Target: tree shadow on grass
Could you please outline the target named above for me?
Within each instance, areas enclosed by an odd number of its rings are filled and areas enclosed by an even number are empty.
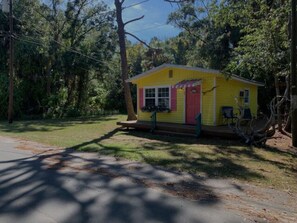
[[[66,128],[67,127],[74,126],[78,124],[93,124],[97,123],[100,124],[100,122],[110,121],[117,120],[115,117],[111,116],[103,116],[99,117],[89,117],[73,118],[51,119],[36,120],[22,121],[16,121],[12,124],[9,124],[5,122],[0,122],[0,131],[13,133],[32,132],[49,132],[61,130]]]
[[[276,166],[280,169],[287,169],[292,172],[297,171],[292,167],[291,163],[287,163],[281,162],[265,157],[262,153],[270,153],[274,156],[289,159],[297,160],[297,153],[289,150],[285,151],[277,148],[268,146],[264,147],[256,147],[248,146],[243,143],[239,140],[231,140],[219,138],[209,137],[201,137],[197,139],[188,137],[180,137],[165,135],[156,135],[145,132],[139,131],[133,130],[135,131],[125,131],[123,134],[139,138],[145,138],[151,140],[157,140],[163,143],[159,144],[153,143],[148,143],[145,147],[149,148],[147,149],[160,148],[171,149],[171,154],[179,156],[186,160],[191,160],[193,157],[187,155],[182,151],[184,150],[177,145],[181,144],[187,146],[211,146],[211,150],[216,153],[226,157],[226,160],[216,160],[219,163],[229,163],[225,161],[228,160],[232,161],[232,157],[237,157],[237,159],[247,158],[250,160],[258,161],[260,163],[265,163],[270,164]],[[226,176],[230,176],[227,170],[229,165],[225,165],[223,165],[221,171],[226,172]],[[236,173],[240,173],[240,168],[229,168],[234,170],[234,176],[240,176]],[[214,154],[211,153],[195,151],[199,155],[209,155],[208,157]],[[251,175],[254,178],[258,176],[260,178],[264,177],[256,173]],[[212,166],[212,160],[204,161]],[[243,173],[247,172],[243,168]],[[230,166],[233,164],[229,162]],[[195,159],[197,162],[199,161]],[[227,168],[223,168],[226,166]]]
[[[129,156],[129,152],[133,156],[138,155],[144,162],[155,166],[164,167],[169,170],[176,172],[177,171],[183,171],[192,174],[198,174],[212,178],[234,178],[243,180],[258,179],[262,179],[266,178],[262,175],[249,169],[243,165],[234,162],[232,158],[222,157],[212,158],[213,154],[205,156],[205,152],[196,152],[196,154],[193,158],[193,154],[185,152],[181,153],[175,149],[169,149],[168,152],[171,156],[168,158],[164,158],[161,156],[152,156],[147,155],[147,149],[141,150],[134,149],[126,150],[128,149],[123,150],[120,146],[107,146],[100,143],[100,153],[117,157],[122,157]],[[160,143],[160,147],[164,147],[164,145]],[[158,146],[155,142],[155,146],[159,147]]]
[[[151,165],[161,166],[174,171],[183,171],[195,174],[195,173],[202,174],[209,177],[226,178],[232,178],[248,180],[251,179],[263,179],[264,176],[236,162],[232,158],[225,155],[223,156],[217,156],[214,154],[220,152],[221,148],[217,144],[213,149],[215,153],[211,152],[187,149],[178,145],[182,139],[171,137],[165,137],[164,142],[160,136],[154,138],[154,135],[144,133],[141,138],[146,138],[152,140],[145,143],[143,145],[129,148],[124,142],[120,142],[115,145],[110,145],[102,143],[103,140],[110,139],[119,132],[123,133],[120,128],[118,128],[96,139],[68,148],[69,149],[88,151],[97,151],[101,154],[110,156],[128,158],[133,157],[137,160],[143,161]],[[141,133],[133,131],[125,132],[124,135],[141,137]],[[158,155],[158,152],[162,152],[167,153],[164,155]],[[187,146],[192,143],[187,142]]]

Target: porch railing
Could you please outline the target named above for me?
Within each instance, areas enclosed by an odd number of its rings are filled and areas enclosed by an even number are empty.
[[[153,133],[155,131],[157,123],[157,111],[154,111],[151,116],[151,132]]]
[[[201,118],[201,113],[198,113],[195,118],[196,122],[196,130],[195,128],[196,132],[196,137],[198,138],[200,136],[201,132],[201,128],[202,124],[201,122],[202,116]]]

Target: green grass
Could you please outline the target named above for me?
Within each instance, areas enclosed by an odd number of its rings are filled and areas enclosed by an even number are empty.
[[[122,131],[117,129],[116,122],[121,120],[125,120],[126,117],[122,115],[115,115],[93,118],[83,118],[56,120],[20,121],[9,125],[4,122],[0,122],[0,135],[14,137],[38,142],[50,145],[75,149],[82,151],[94,151],[102,154],[134,160],[162,166],[168,168],[197,174],[209,177],[224,178],[235,179],[260,185],[274,187],[280,189],[297,191],[297,156],[287,151],[282,151],[275,148],[258,148],[248,147],[237,141],[232,141],[209,138],[200,138],[200,139],[153,135],[147,132],[131,131]]]

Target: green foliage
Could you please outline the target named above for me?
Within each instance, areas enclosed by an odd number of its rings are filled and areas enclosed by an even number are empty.
[[[64,88],[59,89],[59,91],[50,95],[46,104],[47,104],[49,108],[47,110],[45,114],[46,117],[60,118],[63,116],[64,112],[64,108],[67,101],[68,89],[64,87]],[[70,111],[73,108],[69,108]]]
[[[41,115],[48,117],[77,116],[83,114],[94,113],[105,108],[106,96],[111,90],[102,81],[104,76],[111,76],[110,61],[115,60],[114,54],[116,46],[113,12],[102,2],[97,2],[68,0],[64,2],[57,0],[52,1],[51,4],[37,0],[22,0],[15,3],[14,8],[16,41],[15,42],[15,98],[15,114],[21,111],[26,115]],[[8,42],[6,38],[0,38],[0,44],[5,47],[0,47],[0,72],[7,73],[7,68],[6,64],[7,58]],[[1,109],[0,118],[6,118],[7,98],[7,92],[2,89],[8,89],[7,80],[1,76],[1,105],[5,109]],[[7,17],[0,11],[0,19],[1,23],[0,30],[6,33],[8,29],[7,25],[1,24],[8,24]]]
[[[172,24],[183,30],[182,41],[179,42],[179,51],[184,48],[180,47],[185,45],[186,52],[179,52],[185,54],[186,58],[182,59],[182,63],[194,66],[198,66],[207,68],[220,69],[224,68],[228,64],[232,47],[238,40],[238,36],[232,35],[233,29],[226,24],[218,25],[215,17],[217,9],[217,5],[216,1],[203,1],[201,4],[200,2],[194,3],[192,2],[182,3],[178,10],[170,14],[168,21]]]
[[[286,87],[280,87],[285,85],[285,76],[289,75],[290,66],[289,29],[288,19],[289,17],[289,1],[265,1],[259,0],[246,2],[236,1],[224,1],[221,5],[220,11],[217,15],[217,20],[221,23],[227,23],[232,26],[236,26],[240,31],[241,38],[237,46],[232,53],[230,62],[226,67],[224,72],[237,74],[248,78],[258,80],[266,83],[266,87],[261,89],[259,103],[262,110],[266,110],[266,106],[274,95],[279,95],[283,93]]]
[[[0,119],[4,119],[2,118],[7,117],[8,99],[8,88],[9,84],[8,75],[5,73],[0,71],[0,115]],[[22,107],[23,103],[22,92],[22,88],[21,83],[17,82],[15,82],[14,93],[14,114],[15,118],[19,118],[22,117],[23,113]]]
[[[242,37],[238,45],[234,50],[232,59],[227,69],[234,73],[241,74],[249,78],[258,79],[265,79],[269,76],[287,75],[289,71],[289,42],[288,29],[289,7],[288,2],[276,1],[270,3],[265,1],[252,1],[244,4],[241,2],[235,2],[228,5],[222,6],[224,10],[224,14],[219,17],[221,22],[222,21],[228,22],[232,24],[236,24],[240,28]],[[231,11],[232,8],[239,8],[241,10]],[[228,18],[225,17],[226,13],[229,15]],[[230,14],[232,18],[234,18],[230,20]]]
[[[0,117],[6,117],[7,113],[8,103],[8,77],[4,73],[0,73],[0,109]]]
[[[64,2],[53,0],[50,4],[37,0],[22,0],[15,2],[14,8],[15,46],[15,116],[34,115],[49,117],[77,116],[81,115],[96,114],[104,110],[118,110],[125,113],[125,106],[118,51],[116,30],[114,26],[115,14],[104,3],[95,1],[85,1],[68,0]],[[245,1],[223,0],[225,1],[207,0],[205,1],[188,1],[181,3],[177,10],[170,15],[167,22],[181,29],[180,35],[163,41],[155,37],[149,43],[149,48],[139,43],[133,44],[127,40],[127,52],[129,73],[130,77],[139,74],[164,63],[169,63],[196,66],[223,70],[226,75],[234,74],[264,82],[266,86],[259,101],[264,108],[270,99],[267,95],[273,96],[275,83],[284,81],[284,77],[289,74],[289,34],[288,30],[289,2],[280,0],[272,1],[257,0]],[[8,80],[7,79],[7,63],[8,39],[6,35],[9,28],[7,16],[0,12],[0,31],[5,34],[0,39],[0,103],[1,109],[0,118],[6,118]],[[132,96],[134,105],[136,105],[136,88],[132,87]],[[277,91],[282,92],[284,88],[280,87]]]

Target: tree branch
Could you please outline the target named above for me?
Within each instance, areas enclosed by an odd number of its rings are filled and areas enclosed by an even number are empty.
[[[202,91],[203,95],[204,95],[215,90],[217,87],[219,87],[219,86],[215,86],[210,89],[203,92]]]
[[[143,44],[149,48],[153,48],[150,46],[145,42],[133,34],[129,33],[130,32],[125,32],[126,35],[130,35],[131,36]]]
[[[136,21],[140,20],[144,18],[144,15],[141,16],[137,18],[133,19],[132,19],[124,23],[124,27],[125,26],[130,23]]]

